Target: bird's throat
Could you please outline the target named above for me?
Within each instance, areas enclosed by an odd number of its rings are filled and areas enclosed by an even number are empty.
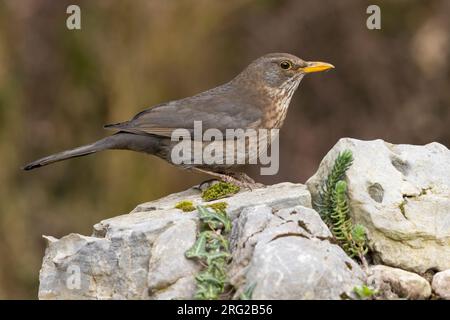
[[[291,99],[293,95],[298,87],[300,80],[288,84],[277,89],[271,88],[267,88],[266,94],[270,95],[271,104],[266,106],[265,119],[264,123],[266,128],[271,129],[277,129],[281,128],[284,122]]]

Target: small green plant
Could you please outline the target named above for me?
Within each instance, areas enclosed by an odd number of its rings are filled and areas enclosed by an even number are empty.
[[[240,188],[230,183],[223,182],[219,182],[209,187],[209,188],[203,191],[202,195],[202,199],[205,201],[211,201],[227,197],[236,193],[239,192]]]
[[[178,202],[175,206],[176,209],[179,209],[183,211],[184,212],[190,212],[195,210],[195,208],[192,201],[186,200],[185,200]]]
[[[353,226],[352,231],[352,240],[354,244],[354,248],[356,248],[356,251],[354,251],[354,254],[359,256],[362,255],[364,256],[368,252],[368,248],[366,244],[367,240],[366,236],[366,232],[365,228],[361,225],[357,224]]]
[[[226,269],[227,264],[230,258],[229,243],[226,235],[231,231],[231,222],[225,211],[220,208],[212,210],[204,206],[197,206],[200,222],[200,232],[195,243],[185,254],[188,259],[199,259],[205,268],[196,275],[197,290],[195,295],[195,299],[208,300],[218,299],[224,291],[227,282]]]
[[[353,289],[358,298],[364,300],[373,298],[377,293],[377,291],[365,285],[361,285],[363,286],[355,286]]]
[[[346,172],[353,162],[353,157],[351,151],[347,150],[339,154],[330,173],[321,188],[319,194],[319,201],[316,205],[322,218],[330,228],[334,236],[338,241],[346,253],[351,257],[358,257],[365,264],[364,256],[367,252],[365,228],[361,225],[353,225],[350,215],[350,211],[348,203],[347,188],[347,183],[343,180]]]
[[[240,296],[240,300],[252,300],[252,298],[253,292],[256,286],[256,283],[254,283],[246,287],[246,289],[242,292]]]
[[[331,222],[330,219],[333,209],[332,202],[332,198],[333,192],[337,183],[344,178],[345,174],[348,169],[352,164],[353,160],[352,152],[349,150],[345,150],[337,156],[334,165],[325,182],[321,187],[319,194],[320,199],[318,205],[320,214],[323,220],[327,223]]]
[[[215,230],[224,229],[224,232],[227,233],[231,230],[231,222],[227,215],[225,211],[219,210],[208,210],[208,208],[202,206],[198,206],[197,209],[198,209],[199,217],[203,225],[204,226],[211,230]]]
[[[360,258],[367,253],[367,249],[365,246],[365,230],[363,226],[359,225],[353,225],[350,217],[347,196],[347,185],[345,181],[342,180],[337,182],[331,198],[332,206],[332,212],[330,217],[332,233],[339,242],[346,253],[351,257],[359,256]]]

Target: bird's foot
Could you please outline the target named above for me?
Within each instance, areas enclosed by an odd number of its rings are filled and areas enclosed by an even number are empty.
[[[250,177],[246,174],[242,172],[233,172],[229,171],[231,172],[227,172],[223,173],[234,178],[237,180],[244,182],[253,183],[255,183],[255,181]]]
[[[237,182],[231,182],[242,188],[250,189],[251,190],[259,188],[264,188],[265,186],[264,184],[258,183],[246,174],[242,172],[226,172],[224,174],[234,179]]]
[[[220,181],[220,179],[218,178],[211,178],[213,179],[209,179],[202,182],[198,185],[193,188],[198,190],[203,191],[207,189],[215,184],[219,183]]]
[[[242,189],[246,189],[248,188],[252,189],[248,186],[248,183],[243,182],[234,178],[234,177],[224,174],[220,174],[221,175],[219,176],[215,174],[216,178],[209,179],[202,182],[198,185],[193,188],[203,191],[207,189],[220,182],[223,182],[232,184]]]
[[[244,173],[240,172],[216,172],[210,171],[203,169],[198,168],[194,168],[194,170],[204,173],[208,174],[214,177],[213,179],[210,179],[201,183],[197,188],[201,190],[205,189],[212,185],[218,182],[214,181],[221,181],[235,185],[243,189],[249,189],[251,190],[259,188],[266,187],[260,183],[256,183],[253,179]]]
[[[242,189],[247,189],[251,191],[257,189],[261,188],[265,188],[266,187],[264,184],[255,182],[253,183],[240,181],[236,180],[238,181],[232,184],[234,184],[238,186]]]

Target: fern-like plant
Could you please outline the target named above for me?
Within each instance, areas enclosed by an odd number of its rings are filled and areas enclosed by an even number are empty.
[[[197,259],[201,261],[205,268],[196,275],[197,289],[195,296],[196,299],[207,300],[218,299],[224,291],[227,280],[226,270],[227,264],[230,258],[228,239],[225,237],[231,229],[231,222],[222,206],[213,209],[202,206],[197,206],[200,222],[200,227],[201,231],[195,243],[184,255],[190,259]]]
[[[326,223],[330,223],[329,219],[332,213],[333,208],[332,199],[333,192],[337,183],[342,180],[345,174],[348,169],[352,164],[353,160],[352,152],[350,150],[346,150],[339,154],[335,161],[334,165],[325,182],[320,188],[319,196],[320,198],[318,205],[320,209],[319,212]]]
[[[330,218],[332,229],[332,233],[339,242],[344,250],[351,258],[356,256],[360,258],[367,253],[367,249],[365,246],[365,231],[363,226],[359,225],[353,225],[350,216],[347,195],[347,185],[345,181],[341,180],[337,182],[331,198],[332,206],[332,212]]]
[[[353,162],[353,156],[351,150],[346,150],[338,155],[332,168],[326,180],[319,190],[319,202],[315,204],[322,218],[329,227],[336,239],[347,254],[351,257],[357,256],[364,264],[365,262],[364,256],[367,252],[365,230],[363,226],[359,225],[353,225],[350,215],[350,211],[348,203],[347,186],[346,182],[343,180],[346,172]]]

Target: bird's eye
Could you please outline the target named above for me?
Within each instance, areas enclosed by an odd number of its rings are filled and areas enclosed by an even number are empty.
[[[280,67],[285,70],[287,70],[291,68],[292,67],[292,63],[289,61],[283,61],[280,63]]]

